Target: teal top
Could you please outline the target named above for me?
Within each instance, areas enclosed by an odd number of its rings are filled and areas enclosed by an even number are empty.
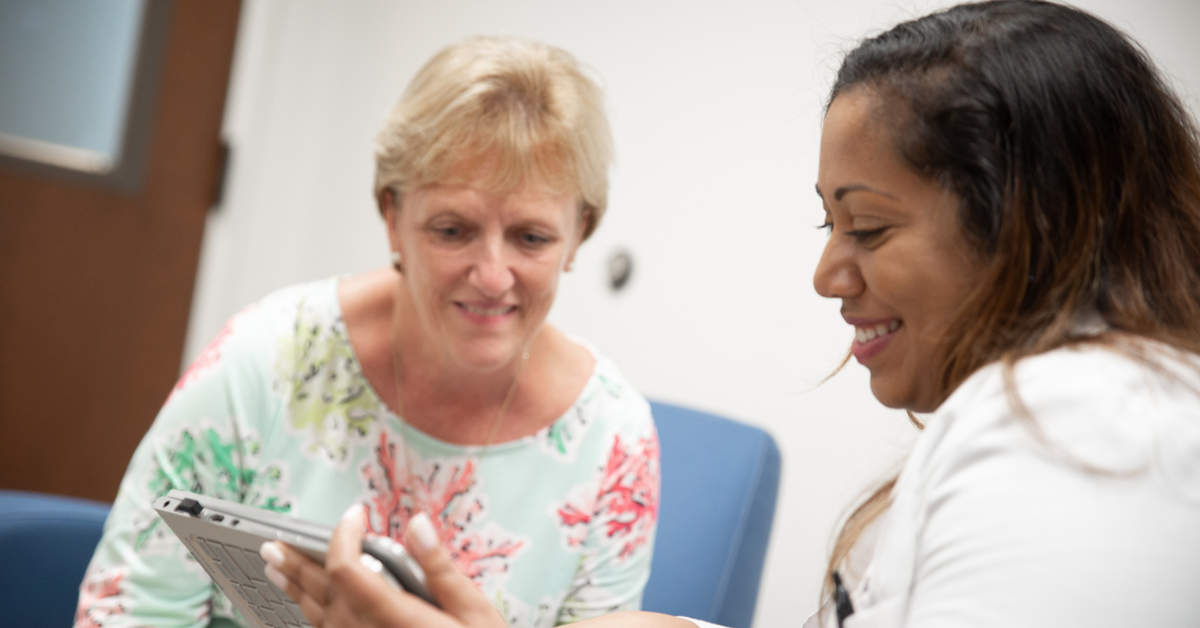
[[[512,626],[546,627],[640,606],[653,544],[659,497],[659,449],[648,403],[627,383],[611,362],[596,354],[593,374],[571,408],[554,423],[531,436],[483,448],[446,443],[415,429],[389,410],[364,377],[347,335],[336,294],[337,278],[282,289],[233,317],[181,378],[133,456],[81,588],[76,626],[202,626],[244,622],[151,507],[154,499],[172,489],[181,489],[274,510],[332,526],[352,503],[364,504],[372,532],[400,538],[410,517],[427,511],[459,568],[473,579]]]

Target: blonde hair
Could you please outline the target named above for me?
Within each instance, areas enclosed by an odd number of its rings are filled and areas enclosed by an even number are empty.
[[[491,191],[507,192],[523,182],[539,183],[560,192],[578,194],[585,221],[584,239],[592,234],[607,208],[608,168],[612,158],[612,136],[603,109],[601,91],[568,52],[541,43],[514,38],[478,37],[455,44],[439,52],[420,70],[390,114],[377,138],[374,193],[378,199],[387,189],[398,195],[435,183],[455,185],[481,184]]]

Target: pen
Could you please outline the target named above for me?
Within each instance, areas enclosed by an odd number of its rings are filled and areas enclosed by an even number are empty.
[[[854,613],[854,608],[849,595],[843,583],[839,573],[835,570],[832,574],[833,581],[835,586],[834,591],[834,597],[837,619],[839,628],[843,628],[843,623],[845,619]]]

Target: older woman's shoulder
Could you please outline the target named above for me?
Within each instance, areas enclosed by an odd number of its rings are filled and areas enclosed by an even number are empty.
[[[591,343],[575,335],[567,334],[570,340],[586,348],[594,360],[594,367],[590,377],[578,399],[576,405],[579,411],[611,424],[646,425],[653,424],[649,403],[625,376],[614,362],[603,354]]]
[[[293,321],[300,316],[318,316],[323,319],[334,320],[340,318],[341,314],[337,299],[337,287],[340,277],[328,278],[290,285],[272,291],[247,308],[260,311],[264,317]]]

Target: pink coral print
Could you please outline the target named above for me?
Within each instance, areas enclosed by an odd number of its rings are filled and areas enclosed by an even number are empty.
[[[90,572],[86,575],[81,586],[79,600],[75,620],[75,628],[100,628],[104,619],[114,615],[121,615],[125,612],[119,600],[122,593],[121,585],[127,574],[127,568],[115,568],[106,571]]]
[[[511,561],[525,543],[493,524],[482,528],[478,522],[486,516],[485,500],[477,486],[475,478],[475,460],[468,458],[425,461],[411,460],[414,473],[410,476],[403,456],[415,457],[411,452],[399,451],[396,442],[389,439],[387,430],[381,430],[375,461],[364,465],[363,472],[370,493],[367,506],[368,524],[372,532],[400,539],[410,518],[418,512],[429,513],[441,540],[460,570],[479,584],[486,577],[507,572]]]
[[[592,483],[578,487],[557,511],[560,527],[565,529],[567,546],[580,547],[586,539],[587,526],[594,521],[602,523],[605,537],[612,542],[622,542],[619,559],[627,559],[639,548],[647,544],[657,518],[660,482],[658,439],[655,435],[626,444],[616,435],[607,461],[601,475],[598,490],[592,494],[588,489],[596,486]]]
[[[252,304],[229,319],[223,327],[185,371],[172,390],[171,396],[183,389],[207,369],[219,362],[221,356],[220,349],[232,333],[234,324],[242,315],[255,308]]]
[[[595,513],[599,477],[590,481],[575,487],[569,491],[563,504],[559,507],[551,506],[551,514],[558,519],[560,531],[563,533],[566,546],[571,549],[578,549],[582,548],[587,539],[588,527]]]

